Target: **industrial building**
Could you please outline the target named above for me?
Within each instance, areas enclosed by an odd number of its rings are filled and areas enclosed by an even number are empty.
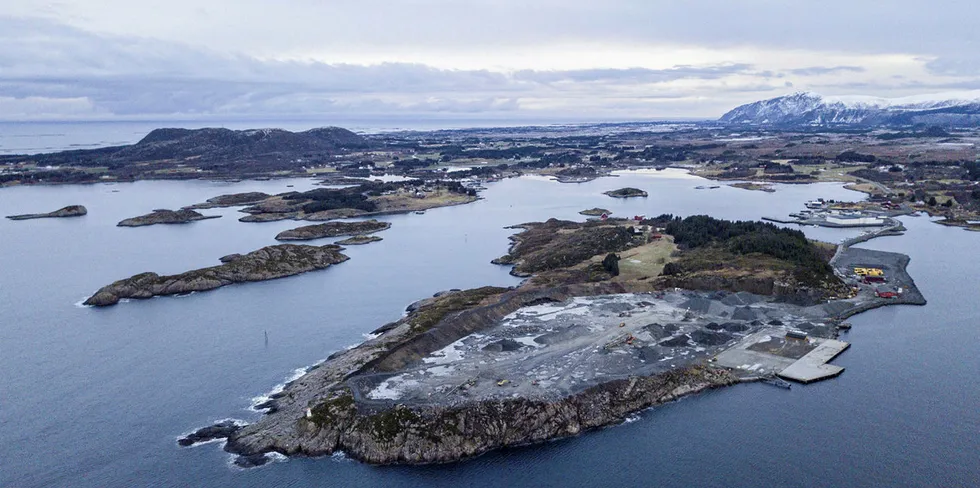
[[[883,218],[876,216],[859,215],[837,214],[828,214],[825,218],[828,223],[845,226],[881,226],[885,224],[885,220]]]

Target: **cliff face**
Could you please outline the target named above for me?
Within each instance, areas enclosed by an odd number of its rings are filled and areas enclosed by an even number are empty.
[[[658,374],[609,381],[565,396],[550,398],[510,398],[497,400],[386,406],[357,400],[349,385],[359,377],[398,371],[429,353],[470,334],[484,330],[521,307],[564,300],[574,296],[619,293],[629,290],[609,282],[543,289],[509,290],[489,287],[446,294],[422,302],[408,317],[388,326],[380,337],[334,356],[285,388],[267,407],[272,410],[257,423],[220,434],[229,438],[225,449],[250,460],[265,452],[317,456],[342,451],[354,458],[375,464],[447,462],[467,458],[498,448],[533,443],[577,434],[589,429],[620,422],[630,413],[706,389],[733,384],[738,380],[726,371],[704,366],[694,366]],[[202,429],[202,437],[210,430]]]
[[[523,399],[469,403],[461,406],[410,408],[402,406],[376,412],[358,409],[350,393],[341,393],[313,408],[309,416],[300,419],[288,427],[290,434],[272,436],[263,431],[246,427],[230,436],[225,450],[246,455],[274,451],[286,454],[325,455],[340,451],[362,461],[378,464],[405,463],[413,464],[455,461],[502,447],[523,445],[578,434],[586,430],[621,422],[631,413],[702,390],[736,383],[737,379],[726,371],[703,367],[694,367],[653,376],[614,381],[593,387],[576,395],[555,401],[538,401]]]
[[[85,305],[104,306],[113,305],[125,298],[149,298],[155,296],[180,294],[214,289],[228,284],[275,279],[324,268],[350,259],[339,252],[343,248],[333,245],[315,246],[283,244],[263,248],[244,255],[233,255],[225,257],[227,261],[222,265],[190,271],[177,275],[163,276],[150,272],[139,274],[104,287],[84,302]]]

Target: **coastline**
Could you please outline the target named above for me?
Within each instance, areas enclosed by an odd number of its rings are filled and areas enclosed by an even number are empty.
[[[409,323],[413,313],[399,321],[379,328],[380,335],[349,350],[336,353],[285,387],[273,404],[273,410],[256,422],[231,434],[224,449],[243,458],[247,464],[263,463],[258,457],[273,452],[289,456],[321,456],[343,452],[346,456],[373,464],[418,464],[452,462],[502,447],[531,444],[551,439],[577,435],[588,430],[621,423],[635,412],[705,390],[745,382],[767,380],[768,376],[737,374],[707,363],[648,376],[633,376],[601,383],[581,392],[547,401],[519,397],[512,401],[479,401],[452,405],[407,407],[398,403],[384,407],[358,401],[348,381],[360,373],[391,361],[392,354],[400,358],[385,368],[396,367],[435,347],[413,331]],[[512,303],[488,316],[487,311],[500,306],[504,300],[465,311],[445,319],[465,323],[475,313],[481,323],[501,317],[529,303],[613,292],[628,293],[639,291],[597,284],[593,286],[575,285],[561,287],[558,296],[537,295],[519,304]],[[840,311],[835,318],[838,323],[846,318],[871,309],[889,305],[910,304],[922,305],[926,302],[917,291],[905,300],[867,299]],[[841,242],[833,259],[835,263],[856,244],[884,235],[900,233],[904,228],[899,221],[897,225]],[[650,396],[628,398],[637,382],[671,386]],[[440,441],[426,440],[426,432],[438,432]],[[508,291],[505,295],[534,294],[520,289]],[[588,415],[576,413],[582,404],[588,406]],[[459,430],[458,425],[466,425],[477,431]],[[496,422],[505,422],[509,427],[499,430]],[[904,271],[908,257],[898,261]],[[479,326],[469,325],[466,330],[480,330]],[[385,426],[381,431],[368,425]],[[548,418],[564,420],[549,423]]]

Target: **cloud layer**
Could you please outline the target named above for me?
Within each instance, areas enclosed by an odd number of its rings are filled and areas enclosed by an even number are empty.
[[[474,0],[463,2],[445,0],[294,2],[275,7],[257,0],[230,2],[68,0],[58,4],[26,0],[0,8],[0,120],[99,119],[344,117],[445,117],[503,119],[623,120],[680,117],[715,117],[737,104],[805,88],[831,95],[858,94],[897,96],[943,90],[980,88],[980,58],[972,49],[979,34],[963,16],[977,9],[970,4],[941,11],[903,0],[885,10],[867,2],[779,2],[766,0],[669,2],[553,0]]]

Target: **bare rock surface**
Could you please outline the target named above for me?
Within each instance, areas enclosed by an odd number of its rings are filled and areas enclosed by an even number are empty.
[[[142,273],[113,283],[102,288],[84,302],[85,305],[104,306],[113,305],[126,298],[150,298],[154,296],[172,295],[209,290],[235,283],[262,281],[286,277],[324,268],[350,259],[345,255],[340,253],[341,247],[333,245],[319,246],[281,244],[263,248],[244,255],[231,255],[223,257],[224,265],[194,270],[171,276],[161,276],[153,272]]]
[[[159,224],[182,224],[200,220],[220,218],[220,215],[203,215],[193,210],[186,209],[176,210],[158,209],[148,214],[122,220],[116,225],[122,227],[135,227]]]
[[[330,222],[322,224],[308,225],[284,231],[280,233],[276,236],[276,240],[282,241],[299,240],[309,240],[328,237],[353,236],[360,236],[388,229],[392,225],[389,223],[372,219],[372,220],[353,222]]]
[[[204,209],[245,205],[258,203],[271,197],[271,195],[261,192],[244,192],[246,193],[227,194],[207,199],[206,202],[192,205],[184,208],[189,209]]]
[[[335,242],[339,245],[347,246],[350,245],[363,245],[384,240],[380,237],[376,236],[370,236],[359,235]]]

